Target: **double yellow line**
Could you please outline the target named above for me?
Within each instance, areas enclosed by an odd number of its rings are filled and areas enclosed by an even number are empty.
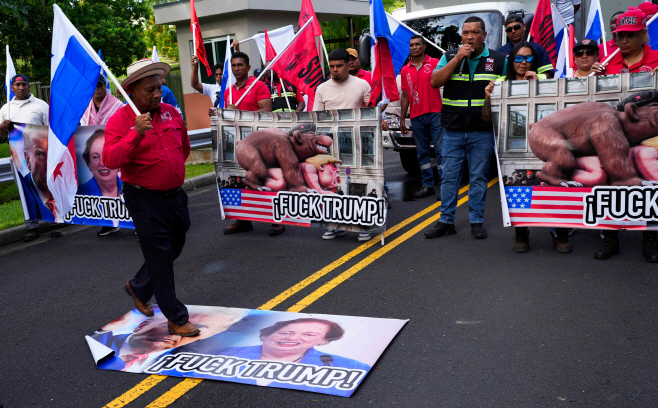
[[[300,312],[333,289],[405,241],[440,219],[440,213],[437,213],[395,239],[320,287],[285,311],[292,312]],[[262,310],[270,310],[363,252],[381,242],[377,236],[291,287],[258,308]],[[122,408],[168,377],[160,375],[151,375],[131,389],[103,407],[106,408]],[[193,378],[186,378],[151,403],[145,408],[165,408],[200,383],[203,379]],[[441,202],[437,202],[424,209],[385,231],[385,237],[389,236],[440,207]],[[460,206],[468,200],[468,196],[463,196],[456,205]],[[469,184],[458,191],[458,196],[468,191]],[[499,180],[495,178],[488,183],[488,189]]]

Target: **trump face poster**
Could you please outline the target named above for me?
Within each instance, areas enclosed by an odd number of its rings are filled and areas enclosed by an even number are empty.
[[[169,334],[166,319],[156,306],[154,317],[147,318],[134,310],[122,316],[86,338],[94,359],[99,369],[183,377],[191,377],[313,392],[350,397],[388,345],[405,324],[407,320],[297,313],[188,305],[190,320],[200,327],[201,333],[196,337],[183,337]]]

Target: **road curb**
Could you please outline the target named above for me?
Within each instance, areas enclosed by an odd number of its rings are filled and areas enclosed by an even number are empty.
[[[26,229],[24,225],[14,227],[0,231],[0,246],[2,246],[16,242],[21,241],[26,233]],[[186,179],[182,187],[184,191],[188,191],[192,190],[215,183],[215,172],[205,174]],[[42,234],[49,232],[52,228],[51,223],[45,222],[39,222],[39,233]],[[57,224],[57,229],[69,227],[72,224]]]

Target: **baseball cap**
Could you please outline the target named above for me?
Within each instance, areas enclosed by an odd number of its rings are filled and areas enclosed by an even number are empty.
[[[639,5],[638,8],[646,14],[646,16],[647,20],[651,18],[653,16],[658,13],[658,5],[656,5],[650,2],[644,2]]]
[[[635,7],[629,7],[629,11],[626,12],[620,16],[617,20],[617,28],[613,33],[622,32],[628,32],[639,31],[646,28],[646,14],[641,10]]]
[[[18,74],[14,76],[13,76],[11,80],[11,85],[13,85],[17,80],[27,82],[29,85],[29,81],[28,77],[22,74]]]
[[[581,49],[588,49],[586,48],[592,49],[597,51],[600,49],[599,48],[596,41],[589,39],[583,39],[575,45],[572,51],[575,52]]]
[[[358,52],[355,49],[351,48],[347,48],[346,50],[350,56],[354,57],[355,58],[359,58]]]
[[[519,14],[511,14],[513,15],[509,15],[505,21],[505,25],[509,25],[507,24],[518,22],[523,24],[524,22],[523,17]]]

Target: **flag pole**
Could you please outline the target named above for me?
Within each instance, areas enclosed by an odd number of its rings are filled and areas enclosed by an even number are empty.
[[[284,82],[282,78],[279,78],[284,94],[287,93],[287,90],[285,86]],[[292,112],[293,111],[291,107],[290,103],[287,96],[283,99],[285,99],[290,112]],[[271,72],[272,78],[273,76],[272,69],[270,72]]]
[[[107,74],[110,79],[115,85],[128,104],[132,109],[137,116],[141,115],[140,111],[137,108],[124,89],[113,74],[111,72],[105,63],[105,62],[101,61],[101,65]]]
[[[241,97],[240,97],[238,101],[235,105],[237,106],[244,98],[258,81],[261,79],[265,72],[270,69],[285,52],[295,40],[308,26],[313,20],[312,16],[304,25],[295,35],[288,45],[276,56],[274,58],[260,74],[257,78]]]
[[[446,52],[445,50],[440,47],[432,41],[428,39],[418,32],[414,30],[413,29],[402,22],[401,22],[394,17],[388,13],[386,13],[387,17],[390,18],[395,21],[399,24],[403,25],[412,32],[417,35],[419,35],[423,38],[425,42],[430,44],[432,45],[440,51],[444,53]]]
[[[328,65],[329,65],[328,54],[324,41],[322,33],[320,36],[320,42],[322,45],[322,50],[324,50],[325,59],[326,59]],[[324,75],[324,68],[323,70],[323,77]],[[320,52],[321,54],[321,51]]]
[[[5,85],[10,84],[8,88],[6,85],[7,105],[8,110],[7,113],[7,117],[10,122],[11,120],[10,118],[11,114],[11,102],[10,98],[11,92],[10,88],[11,84],[10,85],[11,79],[9,78],[4,79],[6,80]],[[9,46],[7,43],[6,48],[6,56],[7,72],[8,70],[10,59]],[[12,62],[12,67],[13,65],[13,60]],[[14,69],[15,71],[15,66]]]
[[[227,84],[229,88],[229,104],[232,104],[233,101],[232,96],[232,84],[228,84],[228,83]],[[230,36],[227,36],[227,43],[230,44]],[[229,82],[230,82],[230,77],[231,73],[229,73],[227,82]],[[231,62],[229,59],[229,71],[231,68]],[[228,49],[230,52],[230,46],[229,44]],[[231,55],[232,57],[232,52]],[[229,57],[231,56],[226,56]],[[226,101],[225,104],[226,106]]]

